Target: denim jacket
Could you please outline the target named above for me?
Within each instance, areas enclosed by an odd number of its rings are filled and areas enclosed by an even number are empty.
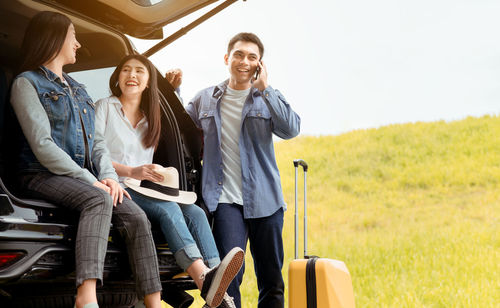
[[[279,172],[274,155],[273,134],[285,139],[289,139],[298,135],[300,130],[300,118],[291,108],[281,93],[269,86],[262,93],[253,87],[244,104],[242,112],[241,131],[239,143],[242,176],[243,212],[245,218],[256,218],[270,216],[281,207],[287,208],[283,198]],[[216,210],[222,189],[223,175],[221,145],[221,126],[220,103],[228,84],[227,80],[219,85],[202,90],[192,99],[186,108],[188,113],[198,127],[203,130],[204,142],[202,182],[202,194],[208,209],[212,212]]]
[[[17,117],[25,135],[20,156],[20,172],[30,172],[49,171],[56,174],[69,176],[93,183],[99,179],[108,178],[117,179],[103,140],[95,140],[94,132],[95,110],[94,103],[87,93],[84,86],[63,73],[64,78],[68,85],[64,84],[57,75],[42,65],[38,70],[25,72],[17,76],[12,89],[11,102]],[[85,155],[87,151],[89,171],[85,167]]]

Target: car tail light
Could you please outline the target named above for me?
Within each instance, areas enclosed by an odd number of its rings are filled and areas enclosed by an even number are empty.
[[[20,252],[0,252],[0,270],[5,268],[16,262],[22,258],[25,254],[26,253]]]

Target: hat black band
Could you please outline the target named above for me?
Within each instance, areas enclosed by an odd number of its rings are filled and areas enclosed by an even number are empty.
[[[179,196],[179,189],[174,188],[160,185],[148,180],[142,180],[140,184],[141,187],[152,189],[161,193],[166,194],[172,196]]]

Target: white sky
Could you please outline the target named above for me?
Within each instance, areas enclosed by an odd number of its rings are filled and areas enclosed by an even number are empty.
[[[181,93],[186,103],[198,90],[219,83],[229,76],[223,61],[229,39],[235,34],[243,31],[254,32],[260,37],[266,48],[264,59],[269,71],[269,84],[281,91],[302,119],[302,134],[314,135],[337,134],[355,129],[375,127],[395,123],[460,119],[470,115],[499,114],[500,94],[500,0],[347,0],[341,1],[250,0],[237,2],[199,26],[155,55],[151,59],[164,74],[169,68],[180,68],[185,72]],[[166,36],[188,23],[193,18],[186,18],[164,28]],[[133,40],[139,51],[144,51],[155,43]]]

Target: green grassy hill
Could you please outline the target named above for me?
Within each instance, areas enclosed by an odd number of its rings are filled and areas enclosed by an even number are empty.
[[[277,142],[275,146],[285,197],[288,207],[285,217],[284,237],[285,245],[285,266],[283,271],[286,285],[288,264],[293,259],[294,187],[293,159],[302,158],[309,163],[308,182],[308,251],[312,254],[345,261],[352,277],[357,307],[500,307],[500,118],[487,116],[480,118],[469,118],[459,121],[393,125],[376,129],[355,131],[337,136],[303,137]],[[257,291],[251,259],[247,253],[247,270],[242,288],[245,307],[257,307]],[[302,187],[302,172],[298,186]]]

